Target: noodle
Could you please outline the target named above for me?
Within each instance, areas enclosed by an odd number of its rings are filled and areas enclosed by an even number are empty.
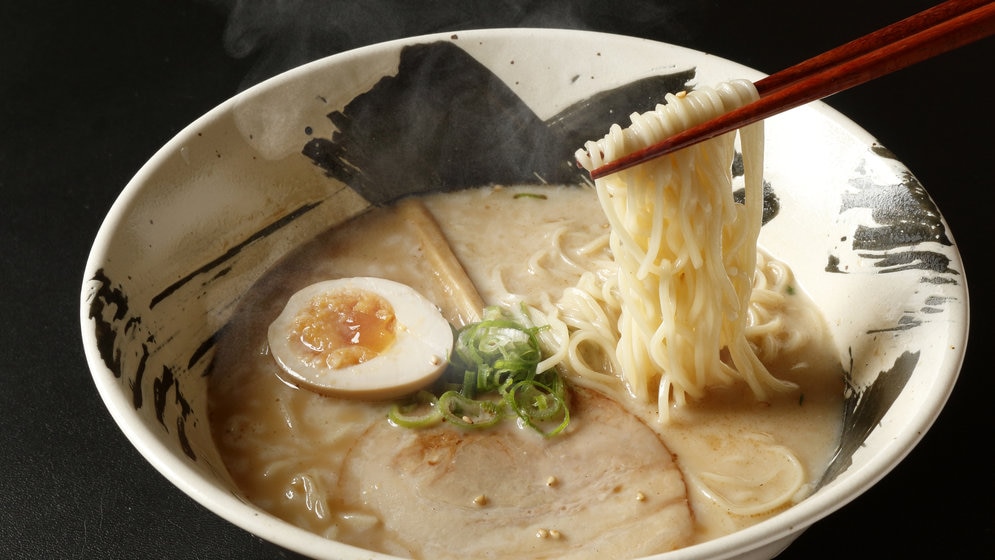
[[[703,397],[709,387],[744,381],[758,399],[767,399],[769,391],[786,391],[795,385],[773,378],[757,355],[775,355],[783,343],[796,344],[782,332],[776,311],[790,275],[786,268],[763,258],[758,269],[757,243],[762,217],[763,123],[757,123],[739,130],[745,169],[745,205],[733,200],[731,167],[735,151],[735,132],[727,134],[597,180],[595,187],[610,228],[609,244],[616,268],[613,282],[590,286],[592,276],[585,276],[575,290],[567,291],[558,304],[559,312],[570,319],[571,337],[598,347],[601,354],[618,356],[616,373],[632,396],[647,402],[656,401],[660,420],[668,418],[670,407]],[[588,171],[756,99],[756,91],[750,82],[739,80],[666,98],[666,103],[647,113],[630,115],[631,124],[626,130],[614,124],[602,140],[587,143],[576,158]],[[568,353],[568,367],[578,373],[590,370],[580,352]],[[614,318],[618,337],[606,336],[601,317]],[[591,311],[593,303],[602,308],[602,317]]]
[[[691,361],[719,366],[688,368],[694,381],[710,385],[743,381],[700,401],[665,374],[643,381],[622,375],[626,367],[650,369],[667,357],[664,336],[680,336],[694,343],[695,324],[684,320],[660,329],[660,317],[693,309],[697,315],[722,314],[708,325],[718,337],[727,311],[708,294],[674,289],[677,283],[646,285],[659,276],[676,275],[696,259],[704,266],[725,266],[732,258],[714,250],[736,246],[737,238],[699,239],[693,252],[684,248],[682,236],[709,233],[700,219],[658,221],[638,213],[647,206],[676,204],[678,194],[651,190],[612,210],[619,223],[636,229],[633,240],[655,240],[635,257],[622,255],[631,273],[624,276],[611,226],[601,215],[595,186],[550,186],[542,198],[515,196],[535,186],[476,189],[421,197],[450,246],[432,246],[437,255],[451,250],[486,303],[506,307],[522,324],[535,326],[543,352],[538,373],[555,367],[570,384],[574,408],[569,437],[540,441],[534,452],[499,465],[510,433],[516,446],[537,440],[518,434],[518,426],[473,441],[483,446],[472,469],[447,472],[426,496],[434,506],[411,509],[428,479],[399,480],[431,464],[409,453],[434,447],[396,445],[404,431],[386,422],[388,404],[326,397],[285,384],[265,344],[269,322],[298,288],[332,276],[382,276],[410,284],[451,310],[454,323],[462,316],[449,291],[456,283],[438,277],[436,266],[420,247],[425,243],[394,206],[375,209],[345,226],[337,226],[296,251],[249,291],[219,342],[209,388],[211,427],[226,469],[245,500],[305,530],[366,549],[415,558],[450,558],[485,549],[517,557],[598,557],[598,549],[582,546],[571,556],[567,547],[583,542],[580,532],[564,531],[565,539],[536,541],[534,527],[510,532],[484,531],[474,543],[465,542],[466,515],[492,523],[498,511],[511,529],[535,517],[537,509],[516,497],[506,510],[494,493],[487,508],[473,501],[482,491],[480,481],[517,491],[556,472],[557,487],[542,485],[536,499],[554,520],[574,523],[571,492],[590,498],[589,474],[593,459],[628,453],[625,465],[646,464],[642,473],[655,477],[669,469],[668,457],[681,457],[673,474],[694,516],[680,515],[696,533],[679,546],[701,542],[753,524],[801,499],[831,456],[837,439],[842,394],[836,352],[817,310],[805,296],[789,298],[796,284],[788,267],[756,249],[753,241],[738,244],[755,258],[752,270],[735,260],[733,273],[710,274],[702,282],[746,275],[751,284],[738,359],[761,359],[772,370],[802,385],[804,404],[791,393],[773,394],[765,406],[751,406],[751,385],[764,385],[764,376],[742,377],[727,347],[717,359],[709,348],[689,345]],[[598,500],[584,534],[617,535],[629,530],[646,554],[669,550],[673,543],[651,544],[667,526],[645,512],[666,502],[633,478],[625,479],[626,488],[646,490],[647,501],[632,500],[606,483],[603,495],[621,499],[614,506]],[[675,406],[690,404],[667,427],[654,422],[659,394]],[[703,193],[689,194],[717,216],[738,217]],[[394,489],[370,503],[371,492],[389,478]],[[652,296],[630,306],[623,298],[637,289]],[[468,463],[443,458],[426,472]],[[536,467],[535,458],[561,457],[552,467]],[[735,303],[740,295],[733,286],[721,296]],[[562,454],[564,444],[576,446],[577,453]],[[632,311],[630,321],[622,321],[622,308]],[[619,353],[622,336],[632,348]],[[672,167],[667,173],[695,176]],[[638,555],[625,546],[609,547]]]
[[[750,469],[751,456],[739,453],[731,454],[724,457],[710,469],[688,475],[689,482],[699,487],[704,494],[730,512],[743,516],[762,514],[789,505],[797,499],[805,481],[805,471],[797,456],[787,447],[774,443],[767,434],[748,434],[743,438],[755,444],[750,452],[770,456],[777,468]]]

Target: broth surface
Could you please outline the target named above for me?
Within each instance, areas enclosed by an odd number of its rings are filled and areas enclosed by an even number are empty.
[[[507,488],[473,479],[473,473],[447,471],[450,483],[441,484],[402,456],[432,434],[390,426],[385,419],[389,403],[367,403],[320,396],[284,383],[266,345],[266,330],[293,292],[317,281],[353,276],[379,276],[410,285],[439,306],[449,321],[458,326],[468,321],[458,281],[439,268],[419,231],[397,206],[373,210],[323,234],[282,261],[245,296],[237,314],[219,341],[209,389],[213,435],[232,478],[247,500],[281,518],[326,537],[374,550],[419,558],[483,555],[497,545],[516,557],[634,557],[712,539],[763,520],[779,511],[755,507],[787,493],[789,503],[801,499],[822,474],[839,438],[843,391],[840,365],[821,317],[799,287],[783,315],[791,330],[808,333],[807,344],[766,364],[776,376],[797,383],[801,389],[760,402],[742,385],[719,390],[675,412],[667,424],[658,423],[655,406],[576,387],[574,400],[582,407],[567,434],[546,440],[507,421],[493,437],[506,443],[525,439],[542,461],[512,460],[506,465],[522,482]],[[575,285],[587,259],[605,258],[607,249],[597,244],[608,228],[594,192],[586,187],[479,188],[422,198],[485,304],[494,305],[520,300],[547,310],[565,288]],[[628,466],[651,462],[659,468],[620,470],[620,482],[599,498],[594,491],[578,502],[568,490],[584,488],[583,476],[604,477],[614,467],[583,458],[555,473],[556,449],[576,434],[594,432],[593,424],[603,424],[616,435],[592,439],[596,456],[626,454]],[[468,520],[490,519],[472,536],[444,531],[450,514],[462,512]],[[454,453],[470,452],[489,432],[478,432],[469,440],[449,444]],[[538,485],[545,514],[522,498],[532,483]],[[550,520],[561,509],[579,524],[557,529]],[[410,491],[411,512],[390,498],[403,491]],[[465,486],[464,497],[452,498],[452,483]],[[450,513],[417,514],[434,504]],[[393,493],[377,492],[380,485],[396,484]],[[626,523],[613,525],[606,519],[622,515]],[[632,548],[633,538],[648,544],[646,549]],[[581,546],[597,540],[602,548]],[[516,503],[498,503],[503,495]]]

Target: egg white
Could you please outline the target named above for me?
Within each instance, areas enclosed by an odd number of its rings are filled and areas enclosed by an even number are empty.
[[[437,306],[411,287],[391,280],[372,277],[354,277],[319,282],[305,287],[290,297],[283,311],[269,326],[268,335],[270,352],[285,374],[285,380],[302,388],[326,395],[372,400],[391,399],[411,393],[433,382],[446,368],[453,345],[453,331]],[[324,293],[337,293],[345,290],[365,290],[379,295],[393,307],[396,321],[395,341],[378,355],[364,362],[337,369],[321,365],[312,365],[312,360],[296,351],[291,335],[295,318],[312,299]]]

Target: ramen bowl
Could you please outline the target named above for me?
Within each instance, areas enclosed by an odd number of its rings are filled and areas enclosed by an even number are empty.
[[[208,382],[217,341],[245,294],[281,257],[333,225],[407,195],[504,184],[584,183],[587,176],[573,163],[574,151],[632,112],[650,110],[666,93],[738,78],[759,79],[759,72],[723,59],[673,45],[593,32],[516,29],[468,31],[426,36],[370,46],[312,62],[242,92],[194,122],[159,150],[124,189],[101,226],[87,264],[81,294],[82,337],[93,379],[110,414],[141,454],[179,489],[222,518],[269,541],[313,558],[387,558],[303,530],[248,502],[230,478],[212,437],[208,414]],[[957,378],[966,342],[969,303],[961,260],[946,222],[913,174],[861,128],[819,102],[767,120],[765,179],[775,195],[777,215],[762,228],[760,243],[785,260],[825,316],[847,381],[842,434],[837,452],[815,491],[801,502],[746,529],[658,556],[670,559],[772,558],[808,527],[858,497],[896,466],[914,447],[939,414]]]

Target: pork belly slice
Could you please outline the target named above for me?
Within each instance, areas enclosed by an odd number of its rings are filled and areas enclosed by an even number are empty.
[[[690,545],[694,527],[683,478],[671,454],[654,431],[614,401],[594,391],[576,388],[572,394],[572,421],[565,434],[546,439],[531,430],[518,428],[512,420],[500,427],[482,431],[464,431],[448,426],[417,430],[396,427],[383,422],[371,427],[347,456],[340,479],[339,495],[348,508],[380,519],[367,536],[388,543],[386,549],[419,558],[629,558]]]

